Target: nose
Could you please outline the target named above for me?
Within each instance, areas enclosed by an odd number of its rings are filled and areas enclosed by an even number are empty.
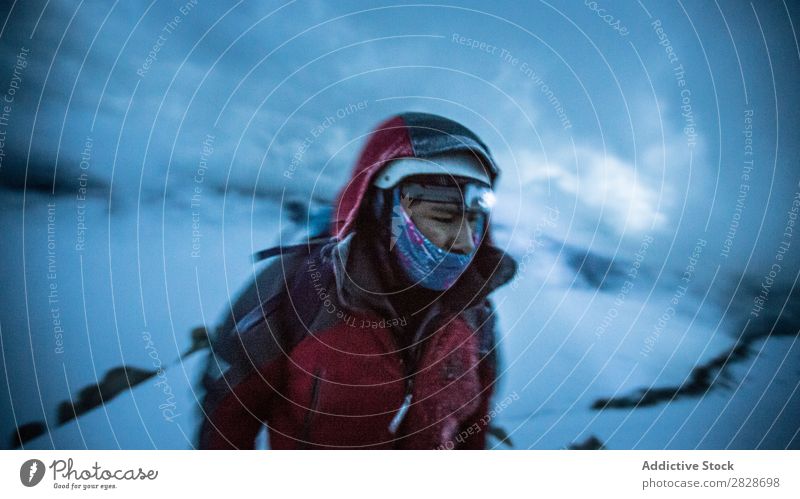
[[[462,220],[461,226],[458,229],[450,248],[451,252],[463,254],[468,254],[475,250],[475,244],[473,238],[472,229],[470,225],[466,220]]]

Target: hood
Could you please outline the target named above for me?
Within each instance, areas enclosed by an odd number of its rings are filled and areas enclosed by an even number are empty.
[[[338,240],[342,240],[352,231],[355,219],[366,194],[377,172],[388,162],[395,159],[407,157],[418,158],[430,158],[440,154],[462,151],[474,153],[481,158],[493,184],[498,176],[499,171],[486,145],[471,131],[459,123],[437,115],[422,113],[403,113],[381,123],[373,130],[352,171],[350,178],[338,196],[334,209],[331,232]]]
[[[347,308],[381,314],[386,317],[397,317],[401,315],[386,294],[379,291],[392,289],[392,276],[387,259],[381,250],[377,250],[372,233],[360,238],[355,237],[354,224],[360,208],[377,172],[390,160],[405,157],[428,158],[439,154],[462,151],[475,153],[482,160],[494,186],[499,171],[486,145],[472,132],[460,124],[440,116],[422,113],[405,113],[386,120],[374,130],[361,153],[348,182],[341,192],[334,207],[331,233],[335,236],[330,247],[338,295]],[[508,282],[516,273],[516,264],[512,258],[491,244],[491,232],[486,235],[486,244],[481,244],[470,268],[451,289],[439,294],[442,299],[433,300],[436,304],[457,311],[483,301],[492,291]]]

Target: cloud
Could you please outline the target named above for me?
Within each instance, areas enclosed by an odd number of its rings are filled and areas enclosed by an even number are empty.
[[[658,209],[659,191],[650,178],[634,165],[615,155],[588,148],[577,148],[573,151],[562,149],[549,160],[529,150],[522,150],[517,157],[523,191],[532,188],[541,193],[547,193],[554,198],[559,198],[571,204],[577,204],[579,210],[598,223],[613,228],[617,233],[628,232],[642,232],[663,226],[667,221],[667,215]]]

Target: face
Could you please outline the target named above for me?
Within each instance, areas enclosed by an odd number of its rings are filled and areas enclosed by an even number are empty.
[[[485,214],[475,211],[465,212],[462,205],[418,200],[402,200],[404,208],[420,231],[426,237],[434,244],[453,253],[467,254],[472,252],[480,242],[477,238],[480,225],[485,223]]]

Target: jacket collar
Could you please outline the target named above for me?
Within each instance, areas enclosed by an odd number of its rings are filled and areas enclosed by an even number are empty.
[[[392,305],[384,288],[378,273],[384,272],[374,258],[367,254],[364,245],[370,242],[360,240],[355,232],[351,232],[343,239],[334,242],[330,252],[334,272],[337,294],[343,306],[353,311],[388,318],[397,318],[398,314]],[[481,246],[472,263],[452,288],[444,292],[434,305],[456,313],[480,304],[496,289],[510,281],[516,272],[516,262],[503,251],[487,243]]]

